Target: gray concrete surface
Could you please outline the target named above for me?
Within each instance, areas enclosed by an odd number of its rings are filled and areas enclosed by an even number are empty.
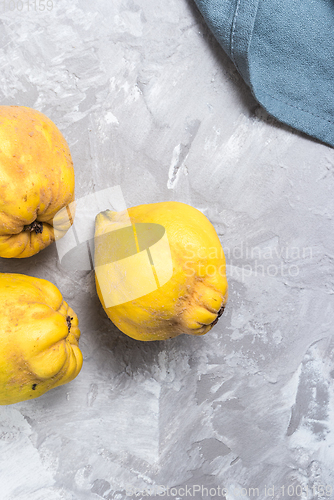
[[[76,194],[79,198],[108,187],[120,186],[127,206],[169,200],[184,201],[203,211],[215,226],[226,253],[230,291],[228,307],[218,324],[204,337],[181,336],[166,342],[141,343],[126,337],[107,318],[97,298],[92,271],[67,271],[60,265],[55,244],[29,260],[0,260],[1,272],[17,272],[45,278],[55,283],[79,316],[84,366],[76,380],[35,400],[0,408],[0,487],[2,500],[86,500],[140,498],[162,498],[159,487],[170,488],[163,498],[290,499],[334,498],[333,318],[334,300],[334,241],[333,232],[334,150],[278,123],[258,106],[233,66],[207,29],[191,0],[119,0],[31,2],[6,1],[0,4],[0,103],[31,106],[47,114],[61,129],[70,146],[76,173]]]

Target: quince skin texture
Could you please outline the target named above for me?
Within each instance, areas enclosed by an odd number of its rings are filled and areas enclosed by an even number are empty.
[[[104,211],[96,217],[95,244],[95,271],[97,292],[103,307],[112,322],[125,334],[135,339],[145,341],[162,340],[175,337],[183,333],[193,335],[202,335],[208,332],[218,320],[224,309],[228,295],[228,287],[226,276],[225,258],[220,241],[214,228],[207,218],[197,209],[180,202],[163,202],[133,207],[122,212]]]
[[[0,405],[6,405],[38,397],[53,388],[64,384],[77,377],[82,365],[82,355],[78,345],[80,334],[78,326],[78,318],[74,312],[63,300],[60,292],[55,285],[46,280],[18,274],[0,273]]]
[[[43,114],[31,108],[16,106],[0,106],[0,257],[8,258],[15,257],[20,258],[34,255],[54,241],[64,235],[71,225],[72,218],[67,215],[66,208],[74,199],[74,171],[69,148],[63,136],[54,123]]]

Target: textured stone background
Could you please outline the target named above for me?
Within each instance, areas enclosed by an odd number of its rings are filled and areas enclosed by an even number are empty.
[[[25,273],[53,281],[80,317],[84,366],[76,380],[33,401],[0,408],[0,487],[2,500],[71,500],[126,499],[136,490],[140,499],[154,486],[176,487],[164,497],[182,497],[181,487],[187,486],[194,499],[222,498],[222,488],[228,489],[226,499],[247,498],[307,499],[334,498],[334,486],[333,367],[334,253],[333,222],[334,150],[277,123],[261,109],[209,32],[191,0],[117,0],[32,2],[0,2],[0,90],[1,104],[29,105],[45,113],[59,126],[70,146],[76,172],[76,194],[78,198],[119,184],[128,205],[169,200],[184,201],[203,211],[216,227],[227,256],[230,297],[224,316],[209,334],[200,338],[184,336],[165,342],[141,343],[122,335],[106,317],[97,299],[92,272],[64,270],[59,263],[55,245],[26,260],[0,261],[1,271]]]

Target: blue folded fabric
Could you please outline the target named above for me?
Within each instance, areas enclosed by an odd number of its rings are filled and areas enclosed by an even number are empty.
[[[239,72],[252,91],[256,99],[268,112],[279,120],[334,147],[334,0],[195,0],[207,23],[218,41],[234,63]]]

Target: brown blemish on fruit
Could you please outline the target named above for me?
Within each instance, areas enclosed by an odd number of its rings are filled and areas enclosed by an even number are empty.
[[[70,333],[71,326],[71,322],[73,319],[73,317],[67,316],[66,319],[67,324],[68,328],[68,333]]]

